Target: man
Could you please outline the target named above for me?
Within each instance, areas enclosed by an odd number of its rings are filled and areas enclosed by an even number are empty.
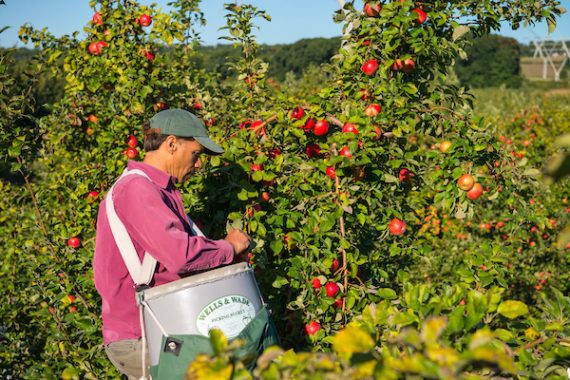
[[[180,193],[175,184],[184,182],[200,164],[200,154],[220,154],[224,151],[208,137],[204,123],[191,113],[180,109],[169,109],[158,113],[143,126],[145,135],[144,146],[146,153],[143,162],[129,161],[127,170],[141,170],[147,177],[134,174],[125,176],[117,181],[112,192],[114,207],[118,218],[124,225],[141,261],[147,251],[158,261],[150,286],[156,286],[180,279],[185,273],[212,268],[233,262],[235,256],[245,252],[251,242],[250,236],[233,228],[223,240],[211,240],[202,236],[195,236],[188,221]],[[138,307],[136,303],[135,286],[112,234],[106,209],[107,197],[100,205],[97,223],[97,231],[94,261],[94,278],[96,287],[102,299],[103,338],[108,357],[121,373],[136,379],[142,376],[141,333]]]

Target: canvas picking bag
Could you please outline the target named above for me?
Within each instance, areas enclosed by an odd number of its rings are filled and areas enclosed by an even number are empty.
[[[152,280],[157,263],[150,253],[146,252],[142,264],[128,233],[116,214],[113,199],[113,186],[106,197],[106,209],[112,233],[130,274],[137,287],[137,302],[139,306],[143,348],[142,353],[143,379],[168,380],[183,379],[189,364],[199,353],[213,354],[208,335],[209,330],[213,328],[220,329],[230,340],[241,339],[244,343],[235,354],[251,369],[254,367],[258,356],[265,348],[279,343],[276,329],[256,283],[252,268],[246,263],[239,263],[215,269],[151,288],[147,286]],[[124,172],[118,180],[128,175],[141,175],[150,180],[144,172],[136,169]],[[189,219],[193,233],[197,236],[204,236],[197,226]],[[146,349],[149,351],[150,363],[146,363]],[[150,377],[147,375],[150,366]]]

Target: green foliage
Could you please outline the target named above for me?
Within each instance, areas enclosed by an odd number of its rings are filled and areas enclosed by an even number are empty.
[[[495,87],[504,83],[507,87],[515,88],[520,87],[522,80],[519,72],[520,68],[519,60],[520,56],[520,46],[516,40],[495,35],[489,35],[474,40],[471,46],[466,49],[467,58],[464,60],[459,60],[455,66],[455,71],[458,77],[461,82],[475,88],[488,87]]]
[[[230,347],[212,358],[203,355],[189,366],[187,379],[199,379],[198,374],[235,379],[312,379],[316,378],[339,379],[392,379],[413,377],[428,378],[486,378],[511,377],[517,373],[523,376],[531,371],[538,375],[547,373],[554,378],[564,378],[570,353],[566,337],[570,329],[566,320],[560,325],[560,317],[570,309],[570,299],[554,289],[550,297],[542,296],[540,318],[529,317],[521,318],[528,306],[518,301],[501,300],[501,289],[493,288],[486,293],[454,287],[444,289],[439,295],[421,287],[408,287],[402,298],[415,297],[419,290],[424,294],[417,305],[385,301],[367,306],[355,320],[332,337],[332,352],[309,354],[270,348],[259,358],[257,367],[252,374],[243,371],[243,364],[236,362]],[[537,355],[537,351],[544,351],[544,359]],[[512,334],[515,325],[519,333]],[[517,322],[508,320],[518,317]],[[222,377],[231,373],[235,375],[228,377]],[[499,317],[506,314],[507,318]]]
[[[326,69],[298,87],[290,76],[285,89],[267,77],[269,69],[251,32],[268,15],[252,6],[227,4],[228,38],[240,54],[232,61],[229,81],[199,68],[193,25],[203,21],[196,1],[178,1],[170,14],[131,1],[105,0],[90,2],[104,23],[86,25],[86,41],[76,35],[59,37],[24,26],[20,37],[41,47],[35,65],[66,79],[64,95],[38,123],[37,130],[10,128],[28,106],[8,75],[3,76],[1,126],[9,132],[0,141],[23,185],[1,180],[0,231],[6,242],[2,278],[0,367],[2,376],[33,378],[112,378],[118,376],[102,352],[100,332],[100,301],[93,285],[91,266],[98,201],[126,165],[126,139],[133,134],[142,140],[141,123],[166,106],[190,109],[206,121],[211,135],[225,147],[225,155],[205,158],[203,170],[181,189],[194,219],[205,221],[207,235],[221,238],[229,226],[244,228],[258,244],[249,256],[264,294],[273,311],[285,347],[318,354],[273,350],[261,357],[257,371],[252,375],[231,355],[236,344],[215,333],[210,336],[218,356],[200,358],[190,367],[188,378],[344,378],[561,376],[568,359],[568,255],[565,247],[556,247],[556,238],[568,218],[565,196],[570,186],[567,180],[547,188],[538,181],[545,157],[556,150],[551,133],[567,127],[568,110],[550,98],[542,114],[531,109],[510,112],[509,119],[482,118],[471,114],[472,95],[447,82],[447,72],[466,44],[467,29],[479,37],[498,27],[500,18],[515,24],[555,18],[558,2],[435,2],[425,6],[428,21],[419,25],[412,1],[385,3],[378,17],[367,16],[348,2],[335,18],[346,25],[341,46]],[[456,186],[459,176],[470,173],[485,191],[477,200]],[[316,134],[308,127],[310,119],[329,122],[329,132]],[[395,217],[408,225],[404,234],[394,234],[388,226]],[[362,64],[371,59],[379,61],[376,72],[363,73]],[[135,20],[144,12],[152,17],[152,25],[144,28]],[[81,237],[79,249],[65,245],[69,236]],[[341,131],[346,122],[354,125],[358,134]],[[318,322],[319,330],[302,334],[311,322]],[[382,107],[378,114],[364,111],[373,103]],[[104,40],[101,51],[88,45]],[[263,165],[262,170],[252,171],[251,164]],[[400,178],[404,167],[412,174]]]

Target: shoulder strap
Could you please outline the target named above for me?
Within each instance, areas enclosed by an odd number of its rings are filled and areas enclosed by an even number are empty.
[[[106,200],[106,210],[112,234],[131,277],[136,285],[148,285],[151,281],[158,261],[146,251],[142,263],[141,263],[128,232],[116,213],[113,198],[113,188],[122,178],[128,175],[140,175],[152,182],[150,178],[141,170],[136,169],[132,170],[125,170],[109,191]]]
[[[205,237],[204,233],[202,232],[195,222],[191,219],[189,215],[187,215],[188,223],[189,221],[190,228],[192,232],[195,236]]]

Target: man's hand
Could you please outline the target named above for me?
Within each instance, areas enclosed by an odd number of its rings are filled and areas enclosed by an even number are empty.
[[[246,251],[250,245],[252,240],[246,233],[240,230],[236,229],[230,229],[225,239],[225,240],[229,242],[232,246],[234,250],[234,255],[238,255]]]

